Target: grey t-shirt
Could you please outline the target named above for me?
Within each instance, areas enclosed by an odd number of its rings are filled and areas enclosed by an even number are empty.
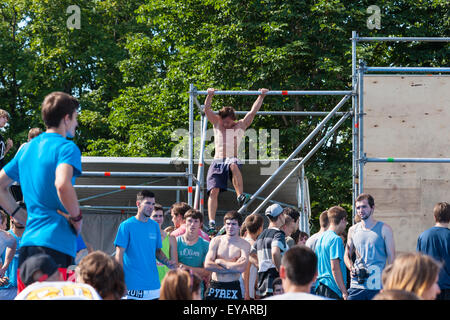
[[[309,238],[307,240],[305,244],[306,246],[310,248],[315,252],[315,249],[317,241],[323,233],[315,233]]]

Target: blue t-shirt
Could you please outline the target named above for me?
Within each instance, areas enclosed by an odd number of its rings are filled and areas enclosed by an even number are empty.
[[[4,276],[9,278],[9,283],[4,286],[0,286],[0,290],[9,288],[13,287],[17,287],[17,275],[19,256],[19,249],[22,237],[18,237],[11,231],[13,230],[9,230],[8,232],[13,235],[16,241],[17,245],[14,257],[9,266]],[[6,251],[2,254],[2,261],[5,261]]]
[[[77,247],[76,251],[77,253],[82,250],[86,248],[87,248],[87,247],[80,233],[77,237],[76,242],[77,240]]]
[[[156,290],[160,288],[160,283],[156,263],[156,250],[162,248],[162,244],[160,230],[158,223],[150,219],[146,222],[141,222],[135,217],[131,217],[120,224],[114,243],[114,245],[124,248],[123,265],[124,269],[126,286],[128,290]]]
[[[443,263],[443,266],[440,272],[438,284],[441,289],[450,289],[450,229],[442,227],[437,227],[435,226],[423,232],[418,238],[416,250],[425,254],[429,255],[439,262]]]
[[[76,235],[66,218],[57,213],[57,210],[67,212],[58,197],[55,185],[55,176],[56,168],[61,164],[70,164],[73,168],[72,184],[76,183],[75,178],[82,174],[81,159],[81,153],[78,147],[71,141],[56,133],[43,133],[24,145],[10,162],[3,168],[5,172],[11,179],[20,183],[27,209],[28,216],[21,246],[40,246],[47,247],[71,256],[76,257]]]
[[[318,275],[317,282],[322,283],[331,289],[342,298],[342,293],[334,279],[331,268],[331,259],[340,259],[340,264],[344,285],[346,286],[347,273],[344,261],[344,246],[341,237],[331,230],[326,230],[317,241],[315,253],[316,253],[318,260]]]

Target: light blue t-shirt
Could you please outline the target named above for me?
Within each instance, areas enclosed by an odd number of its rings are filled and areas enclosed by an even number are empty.
[[[178,261],[184,264],[192,267],[196,267],[203,268],[205,258],[207,254],[209,247],[209,242],[200,237],[199,237],[197,242],[193,245],[190,246],[185,243],[183,236],[176,237],[177,243]]]
[[[16,241],[17,245],[14,257],[9,266],[5,274],[5,277],[8,277],[9,281],[5,286],[0,286],[0,290],[5,289],[7,289],[13,287],[17,287],[17,274],[18,266],[19,254],[19,250],[20,244],[22,237],[18,237],[11,231],[13,230],[9,230],[8,232],[13,235]],[[2,261],[5,261],[6,250],[2,255]]]
[[[326,230],[317,241],[315,253],[316,253],[318,260],[318,274],[317,283],[322,283],[330,288],[342,298],[342,293],[336,283],[333,276],[331,268],[331,259],[340,259],[340,266],[345,287],[346,285],[346,267],[344,261],[344,247],[342,239],[332,230]]]
[[[81,151],[73,142],[56,133],[43,133],[24,145],[10,162],[3,168],[5,172],[11,179],[20,183],[27,208],[28,218],[22,240],[21,246],[40,246],[47,247],[71,256],[76,257],[76,235],[66,218],[57,213],[57,210],[67,212],[58,197],[55,185],[55,176],[56,168],[61,164],[70,164],[73,168],[72,184],[76,183],[75,178],[82,174]]]
[[[77,240],[77,250],[76,248],[77,253],[82,250],[86,248],[87,248],[87,247],[80,233],[77,237],[76,242]]]
[[[162,248],[162,244],[159,225],[154,221],[150,219],[146,222],[139,221],[134,215],[121,223],[118,230],[114,243],[114,245],[124,248],[123,265],[125,276],[125,282],[128,290],[156,290],[160,288],[160,283],[156,263],[156,250]]]

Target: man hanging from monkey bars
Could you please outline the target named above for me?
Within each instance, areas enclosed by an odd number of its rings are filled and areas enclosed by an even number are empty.
[[[269,89],[259,89],[260,94],[254,103],[249,113],[241,120],[236,120],[235,108],[227,106],[222,108],[217,115],[211,110],[211,103],[216,89],[210,88],[207,91],[207,96],[204,104],[206,117],[212,123],[214,132],[215,152],[214,159],[209,168],[207,175],[207,194],[209,195],[208,204],[209,230],[209,234],[215,234],[215,219],[218,203],[218,199],[219,193],[227,190],[228,178],[230,177],[237,195],[238,208],[242,207],[248,200],[248,195],[243,193],[243,180],[241,170],[242,165],[237,157],[240,144],[244,135],[245,131],[251,124],[256,114],[259,110]]]

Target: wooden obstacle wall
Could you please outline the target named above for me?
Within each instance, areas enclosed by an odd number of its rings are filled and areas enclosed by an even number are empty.
[[[366,157],[415,158],[450,158],[450,77],[434,75],[365,75],[364,80],[364,150]],[[418,235],[435,224],[432,209],[436,203],[442,201],[450,202],[450,163],[366,163],[364,170],[364,191],[373,195],[375,199],[375,218],[387,223],[393,228],[396,253],[415,251]]]

